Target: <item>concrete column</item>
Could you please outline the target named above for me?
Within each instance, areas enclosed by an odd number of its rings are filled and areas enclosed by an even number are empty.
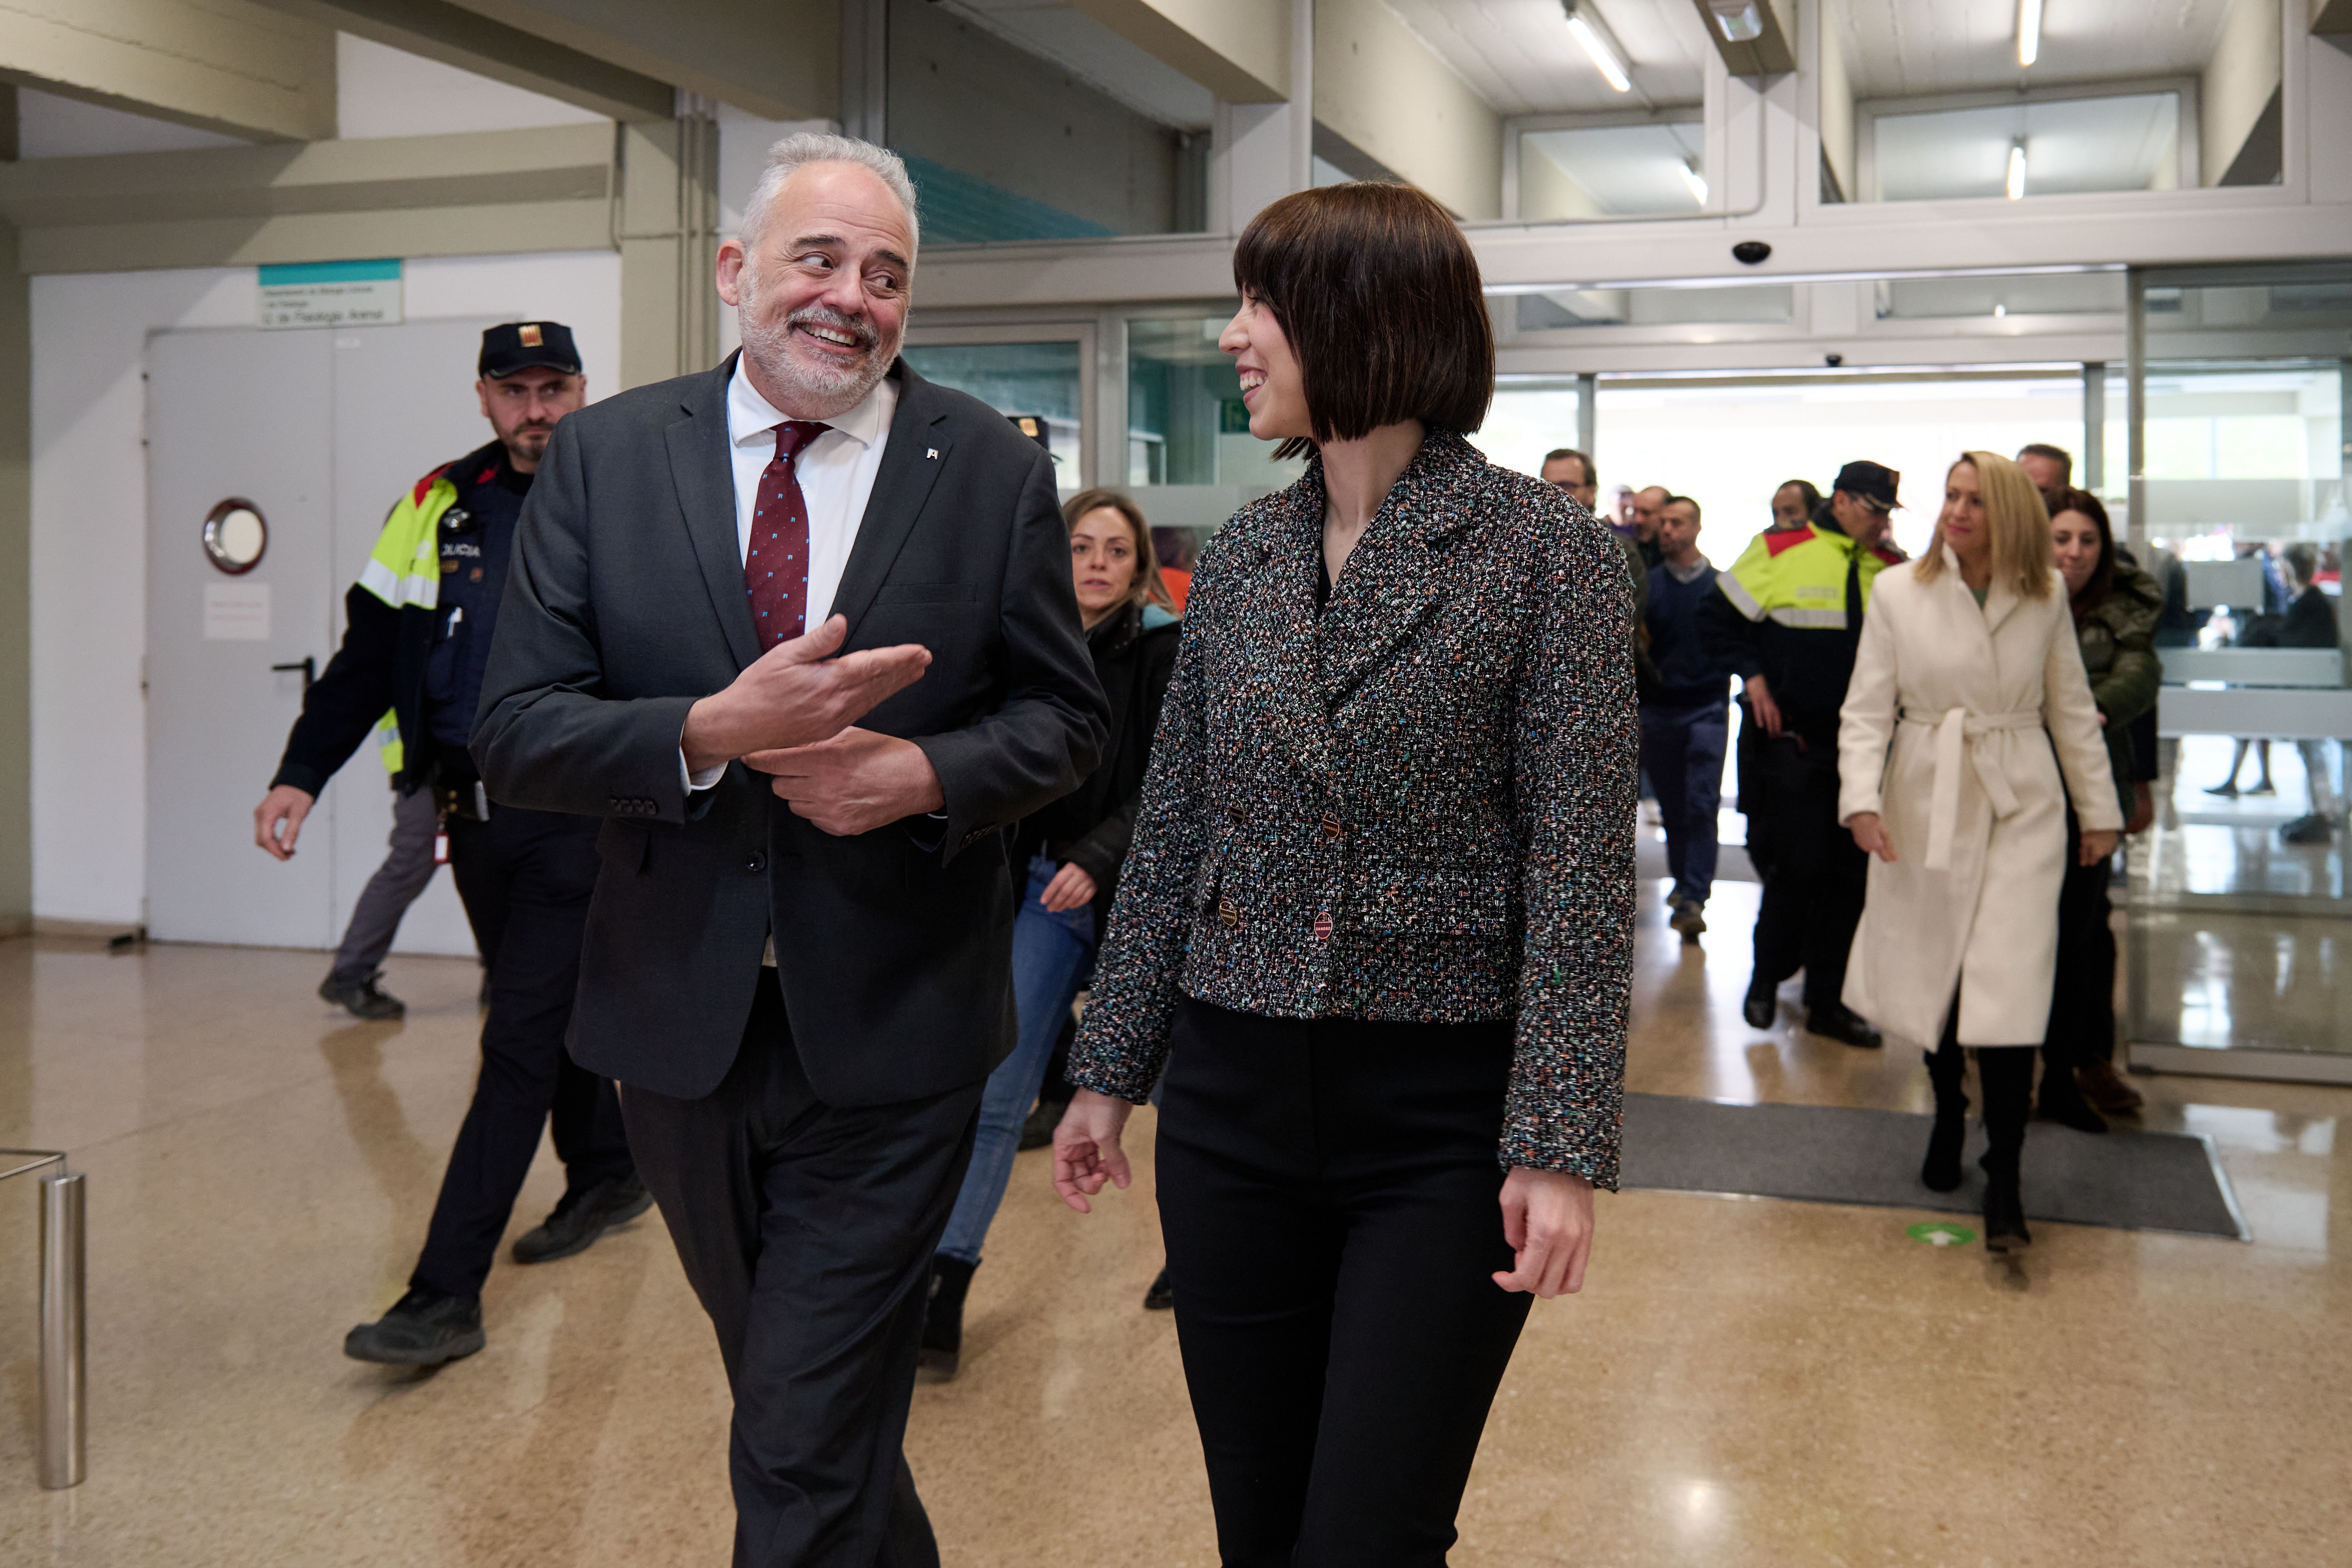
[[[1208,202],[1208,231],[1237,236],[1255,214],[1276,198],[1312,184],[1314,57],[1313,53],[1314,0],[1288,0],[1288,55],[1285,69],[1290,95],[1286,102],[1235,102],[1219,99],[1213,112]]]
[[[718,301],[713,284],[718,233],[718,132],[709,103],[682,94],[679,118],[620,127],[616,238],[622,260],[622,387],[634,386],[709,368],[718,360]]]
[[[18,270],[16,229],[0,224],[0,936],[29,931],[32,913],[30,779],[30,595],[29,279]],[[7,90],[8,156],[14,158],[14,88]]]

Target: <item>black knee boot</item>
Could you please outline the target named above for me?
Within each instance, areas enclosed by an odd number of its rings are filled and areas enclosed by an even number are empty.
[[[1979,1050],[1979,1075],[1983,1089],[1989,1147],[1979,1163],[1988,1178],[1985,1204],[1985,1243],[1989,1252],[2004,1253],[2023,1250],[2032,1241],[2022,1212],[2020,1165],[2031,1106],[2034,1051],[2022,1047],[1990,1047]]]
[[[1966,1114],[1969,1103],[1964,1089],[1965,1058],[1961,1048],[1948,1041],[1938,1050],[1927,1053],[1926,1058],[1936,1100],[1935,1121],[1920,1179],[1928,1189],[1941,1193],[1956,1191],[1962,1184],[1961,1156],[1966,1136]]]
[[[919,1372],[926,1381],[948,1381],[959,1373],[963,1307],[971,1280],[977,1266],[942,1254],[934,1256],[918,1363]]]

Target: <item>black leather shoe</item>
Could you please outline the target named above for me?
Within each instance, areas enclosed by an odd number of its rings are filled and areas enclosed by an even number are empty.
[[[1861,1048],[1879,1048],[1883,1044],[1882,1037],[1874,1027],[1843,1005],[1832,1008],[1814,1008],[1810,1010],[1807,1024],[1808,1032]]]
[[[1143,1305],[1146,1310],[1172,1310],[1174,1296],[1167,1268],[1163,1267],[1150,1286],[1143,1300]]]
[[[348,1357],[374,1363],[408,1366],[436,1366],[476,1353],[485,1346],[479,1296],[449,1296],[414,1287],[378,1321],[354,1327],[346,1336],[343,1351]]]
[[[324,1000],[343,1007],[355,1016],[371,1021],[398,1019],[404,1016],[404,1003],[383,991],[378,984],[381,972],[357,983],[341,982],[330,975],[319,987],[318,994]]]
[[[1933,1127],[1920,1177],[1922,1184],[1931,1191],[1948,1193],[1958,1190],[1964,1181],[1961,1159],[1966,1135],[1965,1110],[1949,1116],[1938,1114]]]
[[[942,1255],[934,1256],[918,1362],[919,1376],[930,1383],[954,1379],[960,1369],[961,1315],[969,1287],[977,1265]]]
[[[1744,1020],[1750,1027],[1760,1030],[1771,1028],[1777,1016],[1777,986],[1765,985],[1760,981],[1752,983],[1743,1001],[1741,1012]]]
[[[1058,1122],[1068,1109],[1068,1100],[1042,1100],[1025,1120],[1017,1145],[1017,1151],[1024,1152],[1036,1148],[1050,1146]]]
[[[608,1227],[644,1214],[653,1202],[641,1178],[633,1175],[605,1179],[584,1190],[567,1192],[545,1221],[516,1240],[509,1254],[518,1264],[541,1263],[574,1255],[593,1244]]]
[[[2069,1079],[2063,1089],[2053,1093],[2047,1077],[2037,1103],[2037,1116],[2085,1133],[2104,1134],[2109,1131],[2108,1124],[2074,1087]]]

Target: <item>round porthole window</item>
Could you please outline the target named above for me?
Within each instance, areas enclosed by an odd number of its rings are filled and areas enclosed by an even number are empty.
[[[204,550],[212,565],[226,574],[243,574],[257,565],[267,550],[268,527],[259,509],[250,500],[235,497],[223,500],[214,506],[205,519],[202,535]]]

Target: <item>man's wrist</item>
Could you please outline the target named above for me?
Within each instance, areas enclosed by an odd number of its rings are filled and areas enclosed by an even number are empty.
[[[700,774],[732,761],[739,752],[730,749],[725,723],[724,692],[704,697],[690,706],[681,731],[680,751],[689,774]]]

